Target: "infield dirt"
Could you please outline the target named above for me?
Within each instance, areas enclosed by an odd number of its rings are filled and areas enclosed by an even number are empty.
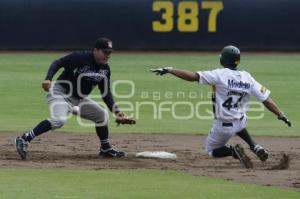
[[[300,137],[255,137],[255,140],[269,151],[269,159],[265,162],[261,162],[248,148],[246,144],[237,137],[233,138],[229,144],[242,143],[254,164],[254,169],[244,169],[238,161],[232,158],[212,159],[204,151],[205,136],[195,135],[159,134],[112,134],[111,141],[118,149],[123,150],[127,153],[127,157],[116,159],[98,158],[99,142],[97,136],[92,134],[75,134],[54,132],[42,135],[30,143],[29,147],[28,157],[26,161],[21,160],[16,152],[14,144],[14,139],[20,134],[14,133],[0,133],[0,168],[52,168],[96,170],[107,169],[167,169],[181,171],[190,173],[196,176],[208,176],[221,178],[241,182],[257,184],[268,186],[277,186],[300,191]],[[177,159],[173,160],[169,159],[140,158],[136,158],[135,153],[143,151],[162,151],[171,152],[177,154]],[[282,157],[282,152],[286,152],[290,159],[289,169],[274,169]]]

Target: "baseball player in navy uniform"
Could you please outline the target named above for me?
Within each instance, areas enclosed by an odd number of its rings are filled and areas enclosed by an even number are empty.
[[[265,107],[276,115],[278,119],[283,121],[291,128],[291,123],[270,97],[270,91],[255,80],[248,72],[239,70],[236,68],[240,62],[240,51],[237,47],[231,46],[227,46],[223,48],[220,57],[220,63],[224,68],[214,69],[216,70],[192,72],[176,69],[172,67],[168,67],[150,70],[158,75],[163,75],[169,73],[184,80],[191,81],[195,81],[200,84],[211,85],[213,92],[212,99],[215,118],[210,133],[207,138],[206,143],[206,150],[210,156],[216,158],[230,156],[236,159],[239,159],[243,166],[247,168],[252,168],[252,163],[250,159],[246,154],[242,146],[238,144],[234,146],[226,146],[226,144],[232,136],[237,135],[247,143],[252,151],[256,154],[261,161],[266,161],[268,158],[268,152],[253,140],[246,129],[247,119],[246,113],[248,106],[249,99],[251,95],[255,96],[257,100],[263,103]]]
[[[117,106],[110,90],[110,79],[111,73],[108,61],[110,58],[113,51],[112,40],[105,38],[100,38],[96,40],[93,51],[82,51],[74,52],[53,62],[50,67],[43,83],[42,82],[42,87],[47,93],[48,102],[51,118],[42,121],[30,131],[26,132],[21,136],[16,139],[16,148],[18,153],[22,159],[26,159],[28,144],[36,137],[48,131],[60,128],[66,123],[68,114],[72,113],[74,106],[79,107],[76,114],[83,118],[94,122],[95,124],[96,132],[100,140],[101,145],[99,155],[105,157],[121,157],[125,155],[125,153],[112,148],[108,137],[109,133],[107,124],[108,120],[108,114],[106,110],[101,107],[94,101],[87,97],[95,87],[98,87],[101,93],[101,96],[110,111],[114,113],[117,118],[126,118],[126,116]],[[51,80],[60,68],[64,69],[55,83]]]

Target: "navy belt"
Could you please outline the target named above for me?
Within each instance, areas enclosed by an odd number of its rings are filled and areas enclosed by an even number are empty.
[[[233,125],[233,123],[222,123],[222,126],[228,127],[232,127]]]
[[[232,127],[233,125],[233,123],[222,123],[222,126],[228,127]],[[242,121],[244,117],[243,115],[240,119],[240,121]]]

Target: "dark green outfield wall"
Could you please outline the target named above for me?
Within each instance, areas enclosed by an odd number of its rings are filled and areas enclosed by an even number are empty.
[[[113,40],[117,49],[126,50],[216,50],[227,44],[233,44],[238,46],[243,50],[300,50],[300,0],[204,0],[192,1],[166,0],[162,1],[154,0],[0,0],[0,48],[5,50],[12,49],[43,49],[47,50],[56,49],[85,49],[91,47],[95,39],[100,36],[106,36]]]

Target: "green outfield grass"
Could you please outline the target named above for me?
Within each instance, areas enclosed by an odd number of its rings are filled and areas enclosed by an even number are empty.
[[[244,184],[206,177],[197,177],[173,171],[135,170],[109,170],[91,171],[54,169],[50,170],[10,169],[0,169],[0,198],[98,198],[146,198],[207,198],[237,199],[244,198],[266,199],[287,198],[299,198],[299,193],[283,189]],[[116,88],[113,92],[117,95],[128,95],[133,91],[133,96],[128,98],[120,98],[116,97],[116,101],[124,103],[120,105],[125,112],[139,118],[136,126],[128,126],[116,127],[112,120],[110,126],[113,133],[131,132],[146,133],[186,133],[207,134],[210,128],[212,120],[198,119],[195,114],[189,119],[183,120],[172,118],[170,111],[163,111],[159,119],[152,106],[162,106],[166,109],[171,109],[175,102],[191,103],[194,109],[199,102],[208,102],[207,106],[200,106],[198,115],[208,115],[207,111],[211,109],[208,95],[210,88],[206,86],[200,86],[195,83],[184,82],[171,76],[159,77],[153,75],[147,70],[156,66],[174,66],[193,71],[214,69],[218,64],[218,58],[217,53],[180,53],[115,53],[111,61],[112,80]],[[41,83],[51,62],[66,53],[0,53],[0,132],[9,131],[23,131],[31,129],[38,122],[48,117],[48,109],[45,94],[41,88]],[[285,112],[293,123],[293,128],[288,128],[270,113],[265,110],[263,119],[249,121],[249,129],[253,135],[299,136],[299,125],[297,121],[300,115],[298,111],[300,103],[300,83],[299,79],[300,73],[297,69],[300,58],[299,54],[244,54],[242,58],[242,65],[244,69],[252,73],[258,80],[272,91],[272,97]],[[69,122],[59,131],[87,133],[94,132],[94,127],[82,127],[76,122],[76,117],[72,117]],[[176,106],[174,110],[177,116],[188,116],[192,110],[186,105]],[[134,84],[134,90],[127,84],[116,84],[115,80],[131,80]],[[131,102],[134,111],[129,110]],[[98,91],[92,93],[97,96]],[[141,103],[148,103],[148,105],[141,105]],[[138,112],[137,105],[141,106]],[[99,97],[95,98],[100,101]]]
[[[225,199],[253,199],[266,199],[299,198],[299,192],[292,191],[276,188],[265,187],[261,186],[244,184],[218,179],[203,177],[197,177],[187,174],[170,171],[154,171],[148,170],[126,171],[113,170],[99,171],[55,170],[28,170],[18,169],[16,170],[4,169],[0,171],[0,198],[29,199],[41,198],[46,199],[50,198],[79,199],[85,198],[94,199],[98,198],[131,199],[151,199],[155,198],[164,199],[184,198],[193,199],[199,198],[212,199],[220,198]]]
[[[210,116],[207,112],[211,107],[209,96],[210,86],[200,86],[195,83],[185,82],[169,75],[162,77],[155,76],[149,72],[150,68],[158,66],[174,66],[193,71],[214,69],[218,64],[218,57],[217,53],[120,53],[114,54],[110,63],[112,72],[112,80],[115,86],[114,93],[118,95],[133,95],[128,98],[116,98],[116,102],[124,102],[120,105],[126,113],[139,117],[136,126],[116,127],[111,120],[111,132],[168,133],[183,133],[208,134],[213,119],[200,119],[196,116]],[[38,122],[48,117],[48,109],[44,92],[41,88],[41,83],[45,76],[50,63],[66,53],[0,53],[0,92],[1,96],[0,111],[0,131],[23,131],[31,129]],[[272,91],[271,96],[288,116],[293,123],[293,128],[288,128],[270,113],[265,110],[263,119],[249,121],[249,129],[252,134],[257,135],[292,136],[299,136],[300,125],[296,122],[300,116],[299,112],[300,102],[300,70],[298,70],[300,59],[300,54],[246,54],[242,55],[242,68],[252,73],[255,78]],[[74,116],[60,131],[74,132],[94,132],[94,127],[81,127]],[[134,89],[127,83],[120,84],[115,82],[117,80],[131,80],[134,84]],[[155,112],[153,106],[168,109],[160,114]],[[177,119],[171,116],[172,109],[176,117],[190,117],[187,119]],[[198,112],[194,111],[197,107],[197,103],[208,102],[205,106],[198,106]],[[249,113],[249,115],[259,115],[263,113]],[[97,96],[98,92],[96,89],[93,94]],[[98,96],[94,99],[100,100]],[[177,103],[186,103],[181,105]],[[147,105],[140,103],[148,103]]]

